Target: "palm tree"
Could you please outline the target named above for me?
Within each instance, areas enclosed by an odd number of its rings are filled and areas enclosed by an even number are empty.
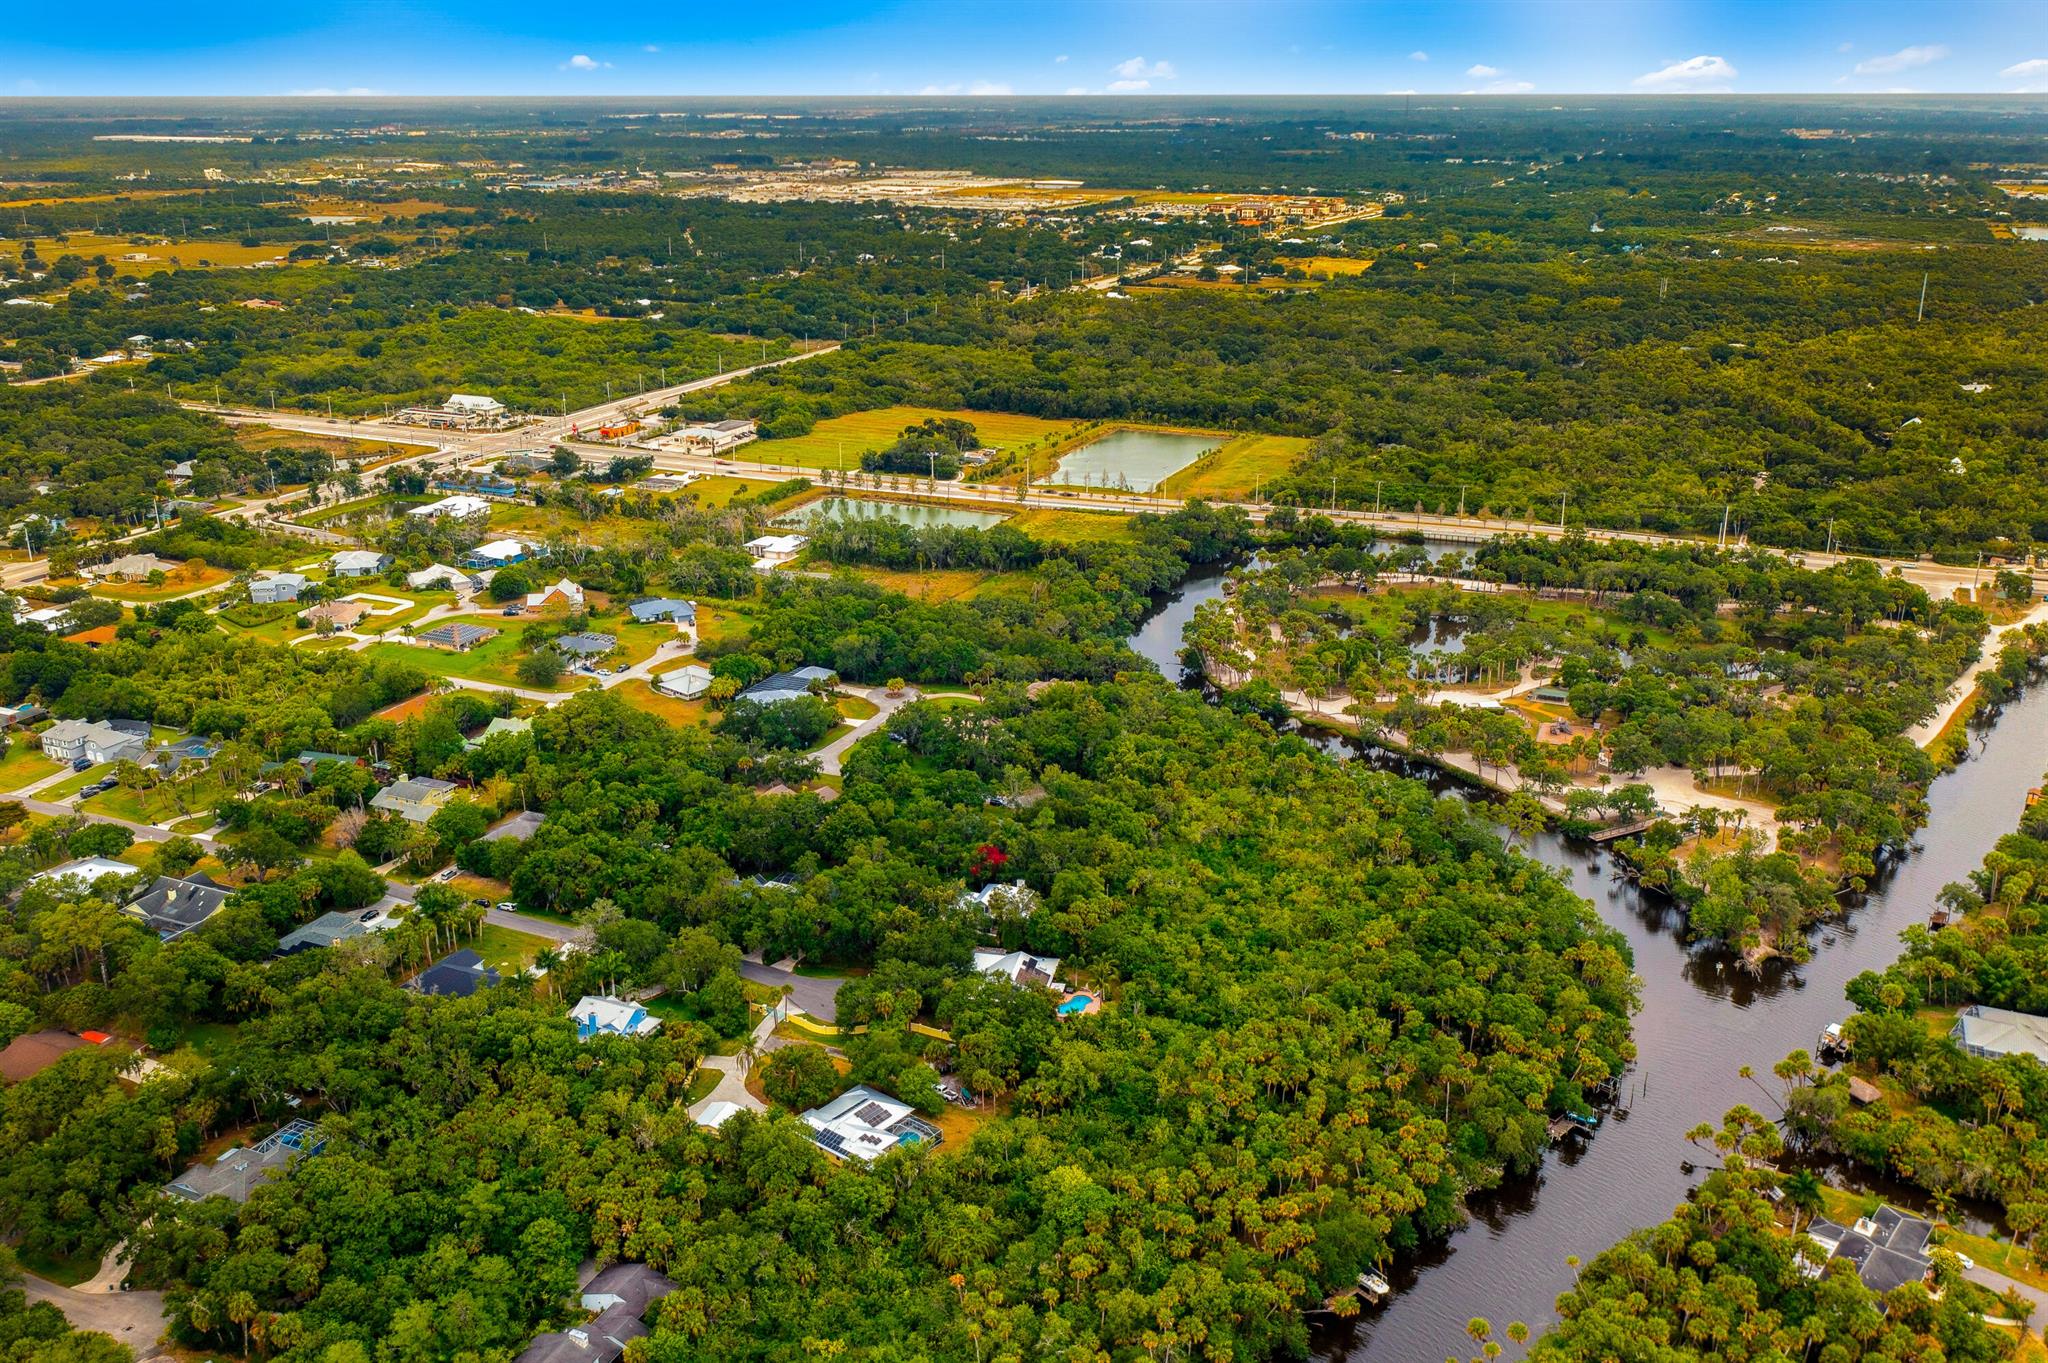
[[[1796,1213],[1803,1212],[1810,1218],[1817,1217],[1824,1207],[1823,1184],[1815,1173],[1807,1169],[1798,1169],[1784,1179],[1782,1186],[1787,1201],[1795,1210],[1794,1232],[1801,1228]]]

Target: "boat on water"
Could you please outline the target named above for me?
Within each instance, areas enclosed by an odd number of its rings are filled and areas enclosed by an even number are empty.
[[[1842,1023],[1836,1022],[1828,1025],[1820,1035],[1817,1045],[1818,1055],[1822,1061],[1831,1063],[1847,1058],[1850,1052],[1850,1045]]]
[[[1360,1292],[1375,1301],[1379,1301],[1391,1293],[1391,1286],[1387,1279],[1376,1272],[1361,1272],[1357,1277],[1356,1284]]]

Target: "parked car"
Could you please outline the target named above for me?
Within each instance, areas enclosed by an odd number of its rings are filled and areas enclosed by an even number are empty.
[[[452,880],[458,873],[458,868],[451,866],[438,873],[435,878],[438,881],[446,882]]]
[[[510,912],[518,910],[519,906],[516,901],[501,901],[495,906],[498,910]]]
[[[93,764],[89,758],[81,757],[72,762],[72,769],[76,772],[83,772],[89,770]]]

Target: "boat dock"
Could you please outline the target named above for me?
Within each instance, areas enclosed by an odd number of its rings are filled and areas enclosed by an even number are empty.
[[[1646,832],[1658,821],[1654,817],[1639,820],[1623,825],[1612,826],[1598,830],[1588,835],[1588,840],[1598,846]]]

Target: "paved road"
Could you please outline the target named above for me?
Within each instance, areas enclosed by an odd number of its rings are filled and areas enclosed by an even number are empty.
[[[1965,1278],[1998,1293],[2014,1292],[2023,1299],[2033,1303],[2035,1310],[2030,1324],[2039,1333],[2048,1322],[2048,1292],[2027,1285],[1980,1265],[1962,1270]]]
[[[106,1291],[90,1292],[63,1287],[32,1275],[24,1275],[22,1286],[29,1302],[46,1301],[56,1305],[75,1329],[102,1332],[133,1349],[137,1358],[147,1360],[158,1352],[156,1344],[167,1328],[161,1291]]]
[[[486,912],[485,921],[491,924],[541,937],[558,944],[582,943],[589,940],[590,931],[578,924],[566,924],[516,911],[493,907]]]
[[[845,981],[841,978],[816,978],[799,975],[767,965],[748,961],[739,966],[741,975],[748,980],[772,987],[787,986],[796,1006],[812,1016],[827,1022],[836,1021],[836,996]]]

